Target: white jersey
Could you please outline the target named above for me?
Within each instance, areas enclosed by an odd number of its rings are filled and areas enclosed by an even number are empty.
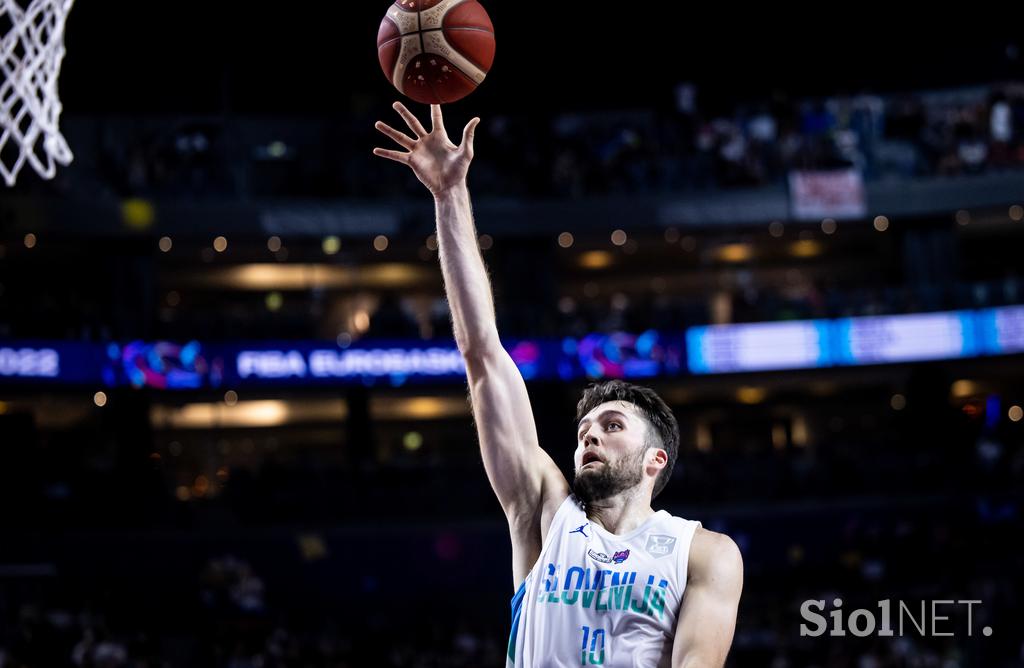
[[[589,521],[576,498],[569,495],[556,512],[538,560],[512,599],[512,622],[506,668],[564,668],[593,665],[614,668],[662,668],[670,665],[676,624],[686,584],[690,545],[699,522],[676,518],[662,509],[630,533],[618,536]]]

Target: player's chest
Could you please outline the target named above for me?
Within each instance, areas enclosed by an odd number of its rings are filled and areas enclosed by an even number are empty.
[[[674,550],[669,549],[675,539],[671,536],[653,531],[624,540],[596,533],[591,526],[583,525],[576,531],[561,537],[554,549],[545,554],[539,575],[542,581],[538,589],[538,603],[547,606],[566,606],[584,611],[636,614],[662,620],[678,605],[680,592]]]

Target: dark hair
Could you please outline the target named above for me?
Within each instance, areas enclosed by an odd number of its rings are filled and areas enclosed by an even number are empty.
[[[648,443],[646,447],[660,447],[667,452],[668,462],[655,481],[652,499],[660,493],[670,478],[677,458],[680,438],[678,423],[672,411],[660,397],[651,389],[617,380],[613,380],[600,383],[594,383],[585,389],[577,407],[576,425],[595,407],[608,401],[623,401],[633,404],[644,418],[648,421],[660,443]]]

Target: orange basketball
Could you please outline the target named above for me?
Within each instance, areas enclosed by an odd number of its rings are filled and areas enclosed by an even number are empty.
[[[377,40],[379,59],[385,75],[401,93],[418,102],[429,104],[451,103],[468,95],[484,80],[493,62],[495,51],[495,40],[492,22],[482,5],[476,0],[396,0],[381,23]]]

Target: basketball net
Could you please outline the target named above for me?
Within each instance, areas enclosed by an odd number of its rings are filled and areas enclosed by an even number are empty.
[[[22,8],[26,0],[0,0],[0,73],[3,79],[0,89],[0,172],[8,186],[13,186],[20,171],[27,161],[42,178],[51,179],[56,173],[56,163],[68,165],[73,156],[57,125],[62,108],[57,86],[61,62],[65,53],[63,40],[65,20],[74,0],[29,0],[27,9]]]

